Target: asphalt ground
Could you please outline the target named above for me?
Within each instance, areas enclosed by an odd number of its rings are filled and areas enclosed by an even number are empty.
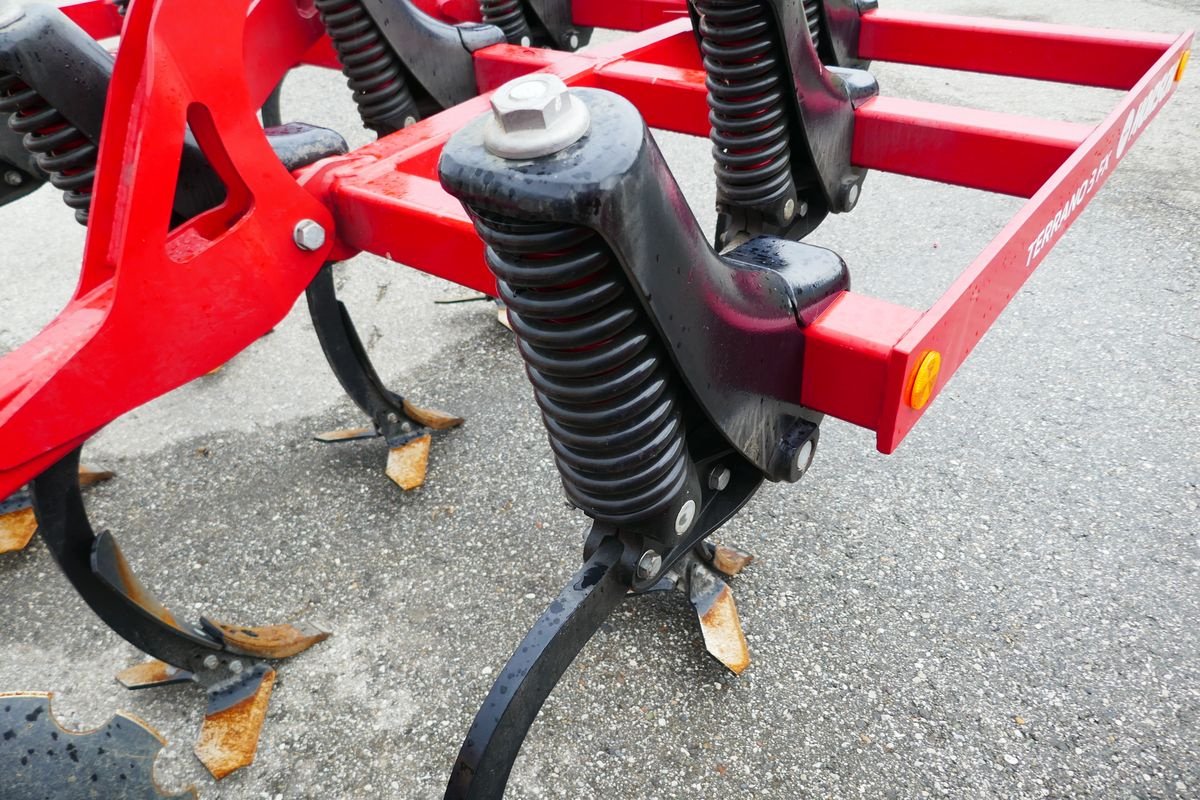
[[[814,469],[797,486],[768,486],[715,538],[753,551],[759,559],[734,585],[754,664],[735,679],[705,654],[698,628],[681,595],[627,601],[568,671],[531,733],[511,780],[508,798],[1035,798],[1200,798],[1200,293],[1197,286],[1200,210],[1200,83],[1192,74],[893,457],[875,453],[872,433],[830,419]],[[216,785],[190,754],[204,699],[193,686],[129,694],[111,679],[140,655],[103,626],[74,595],[40,542],[0,560],[0,690],[52,690],[63,723],[91,728],[121,707],[149,721],[170,740],[157,769],[165,788],[195,784],[203,798],[438,798],[472,716],[511,650],[579,563],[584,518],[565,504],[517,354],[487,303],[437,305],[466,291],[365,255],[339,268],[338,281],[383,376],[417,401],[463,414],[466,425],[436,438],[426,487],[403,495],[384,477],[382,442],[319,446],[312,433],[362,422],[326,368],[302,308],[222,369],[116,421],[89,444],[84,460],[119,473],[87,498],[97,527],[111,528],[143,580],[182,617],[204,613],[240,623],[321,619],[336,635],[282,666],[255,764]],[[811,239],[844,255],[858,291],[919,307],[929,305],[1020,205],[1015,200],[874,173],[854,214],[829,220]],[[19,345],[50,319],[73,289],[84,236],[56,194],[47,188],[0,212],[0,351]],[[877,64],[884,94],[1094,122],[1116,103],[1116,93]],[[1200,23],[1194,0],[1083,3],[890,0],[886,6],[1178,33]],[[339,77],[307,70],[287,82],[284,116],[336,127],[363,143]],[[704,141],[665,134],[656,136],[704,227],[712,227],[712,163]]]

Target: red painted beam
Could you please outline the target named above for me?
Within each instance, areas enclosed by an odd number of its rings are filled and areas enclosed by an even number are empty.
[[[1028,198],[1033,196],[1092,133],[1091,126],[878,96],[856,110],[852,162],[858,166],[993,192]]]
[[[1148,34],[1037,23],[920,13],[876,10],[863,15],[859,50],[862,58],[877,60],[1124,90],[1129,91],[1173,44],[1175,36]]]

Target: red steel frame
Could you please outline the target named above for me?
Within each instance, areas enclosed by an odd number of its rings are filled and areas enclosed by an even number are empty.
[[[293,0],[209,0],[202,9],[182,3],[133,4],[109,95],[92,218],[79,289],[59,317],[29,343],[0,359],[0,498],[10,493],[117,416],[212,369],[257,339],[281,319],[325,260],[367,251],[481,291],[494,291],[481,245],[462,207],[437,183],[436,165],[443,144],[464,122],[489,109],[484,95],[355,151],[290,175],[273,159],[253,112],[289,67],[321,51],[321,26]],[[1193,34],[1176,37],[933,15],[874,11],[863,16],[861,53],[865,58],[1125,90],[1113,113],[1095,127],[878,96],[857,109],[852,159],[858,166],[1028,198],[1023,208],[933,305],[923,312],[846,291],[807,329],[803,379],[793,398],[812,408],[876,431],[878,449],[890,454],[923,413],[908,402],[914,370],[928,352],[942,356],[934,392],[941,389],[1068,226],[1072,224],[1178,84]],[[708,135],[704,77],[688,20],[678,19],[581,55],[501,45],[475,53],[477,79],[484,92],[528,71],[550,70],[571,85],[612,90],[634,102],[651,126],[699,136]],[[226,204],[168,232],[170,200],[186,122],[230,189]],[[679,0],[576,0],[577,23],[631,28],[681,15]],[[314,219],[336,234],[319,252],[302,252],[291,244],[291,229],[300,218]],[[97,1],[69,11],[95,34],[115,24]],[[422,0],[426,6],[449,7],[445,0]]]

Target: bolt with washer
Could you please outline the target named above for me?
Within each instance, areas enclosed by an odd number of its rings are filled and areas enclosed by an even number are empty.
[[[305,251],[315,251],[323,247],[326,241],[326,230],[317,222],[310,219],[304,219],[297,223],[293,232],[293,240],[298,248]]]
[[[502,158],[514,160],[526,160],[556,153],[575,143],[586,134],[590,126],[590,115],[586,105],[570,91],[564,82],[555,75],[535,73],[518,78],[499,87],[491,96],[492,116],[484,128],[484,143],[489,152]]]
[[[655,550],[647,550],[641,556],[637,564],[637,574],[640,579],[645,579],[657,574],[661,568],[662,564],[662,558]]]

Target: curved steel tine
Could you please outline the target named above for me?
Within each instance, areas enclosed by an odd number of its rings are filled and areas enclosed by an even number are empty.
[[[502,797],[515,759],[538,712],[566,669],[628,592],[631,569],[622,561],[623,545],[614,535],[602,540],[596,550],[537,621],[499,675],[474,720],[458,756],[444,797],[448,800],[497,800]]]
[[[391,447],[387,475],[404,490],[413,489],[423,484],[430,440],[429,430],[443,430],[462,424],[462,418],[434,409],[424,409],[412,404],[405,398],[387,389],[375,369],[360,339],[347,309],[338,299],[333,281],[332,262],[324,265],[306,289],[306,299],[316,334],[330,367],[347,394],[372,420],[373,428],[360,428],[321,433],[315,439],[325,442],[348,441],[382,435]]]
[[[195,753],[217,779],[252,762],[276,673],[263,662],[244,663],[243,658],[281,658],[301,651],[330,635],[312,626],[279,625],[256,628],[229,626],[202,619],[203,627],[183,626],[136,578],[110,533],[94,533],[83,503],[78,472],[80,449],[76,448],[29,484],[40,533],[59,566],[77,592],[110,629],[156,660],[122,672],[117,679],[131,689],[193,680],[205,687],[210,701]]]
[[[306,300],[319,342],[329,364],[342,387],[353,401],[382,429],[388,412],[403,414],[402,406],[386,388],[374,368],[358,336],[352,320],[343,303],[338,300],[332,274],[333,262],[325,263],[306,289]]]
[[[79,449],[77,448],[30,483],[30,492],[42,537],[65,576],[88,605],[109,627],[136,647],[156,658],[181,668],[195,670],[198,657],[222,651],[220,643],[206,635],[180,626],[161,605],[144,591],[129,572],[108,534],[95,535],[86,513],[78,480]],[[106,580],[95,567],[97,557],[114,565],[118,581]]]

